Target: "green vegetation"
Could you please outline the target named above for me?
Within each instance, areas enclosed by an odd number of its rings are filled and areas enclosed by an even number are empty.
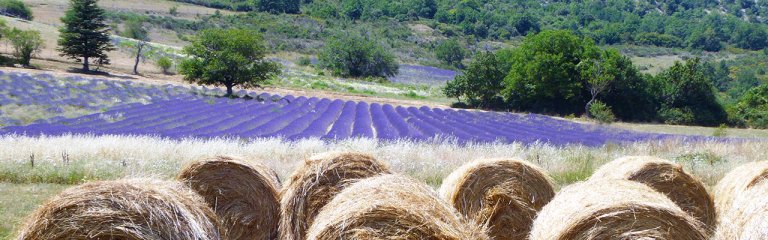
[[[504,107],[502,101],[498,96],[499,92],[503,89],[503,83],[504,77],[509,71],[509,67],[504,64],[503,59],[492,52],[483,52],[474,57],[474,61],[459,75],[454,80],[447,83],[444,92],[447,97],[465,98],[469,105],[487,109]]]
[[[181,61],[179,72],[184,75],[184,80],[194,83],[216,85],[226,87],[227,97],[232,95],[234,86],[257,87],[262,83],[280,73],[279,64],[264,59],[266,50],[261,37],[258,33],[252,31],[236,29],[209,29],[201,32],[192,44],[184,48],[184,53],[190,57]]]
[[[355,34],[347,34],[336,37],[333,37],[326,41],[326,45],[318,56],[320,66],[321,66],[331,71],[333,75],[345,77],[384,77],[393,76],[397,73],[399,66],[392,55],[381,46],[381,44],[367,37]]]
[[[236,11],[258,11],[274,13],[300,13],[300,0],[175,0],[179,2],[184,2],[201,5],[214,8],[225,9]]]
[[[170,74],[170,72],[169,71],[173,64],[172,60],[170,58],[166,57],[162,57],[158,59],[156,63],[161,69],[164,75],[165,74]]]
[[[688,124],[715,126],[728,122],[727,115],[715,92],[713,72],[725,71],[720,67],[713,67],[709,64],[704,64],[697,58],[675,63],[672,67],[655,76],[640,75],[629,59],[613,49],[603,50],[597,47],[591,39],[578,36],[566,31],[544,31],[526,37],[519,47],[499,51],[496,57],[489,53],[478,55],[463,73],[447,84],[444,91],[447,97],[465,98],[470,106],[485,108],[504,109],[563,115],[584,114],[601,122],[613,122],[616,118],[628,121],[661,121],[670,124]]]
[[[437,58],[443,63],[449,66],[461,69],[463,67],[462,62],[466,54],[466,52],[460,44],[459,42],[454,39],[450,39],[439,44],[435,49],[435,53]]]
[[[17,0],[0,0],[0,15],[2,15],[29,20],[33,20],[33,15],[29,7],[26,6],[23,1]]]
[[[82,72],[90,72],[89,63],[90,60],[95,60],[99,65],[103,64],[105,65],[109,64],[109,59],[106,53],[114,49],[110,42],[108,26],[104,23],[105,17],[104,10],[97,6],[97,0],[70,0],[70,8],[66,11],[65,16],[60,20],[65,24],[60,30],[60,35],[58,41],[58,49],[61,53],[60,55],[82,62],[83,65]]]
[[[736,104],[732,111],[732,117],[739,125],[763,129],[768,128],[768,84],[764,84],[760,86],[749,90]]]
[[[44,45],[44,43],[42,39],[39,31],[31,30],[21,30],[14,28],[6,33],[7,37],[13,46],[14,50],[14,56],[18,59],[19,63],[26,67],[30,67],[30,61],[33,55],[37,54]]]

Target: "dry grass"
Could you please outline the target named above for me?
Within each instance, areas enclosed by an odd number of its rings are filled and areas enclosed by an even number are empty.
[[[718,214],[722,216],[726,212],[730,209],[735,198],[736,198],[743,192],[748,190],[754,186],[763,182],[768,178],[768,161],[761,161],[744,164],[735,168],[722,178],[715,187],[713,193],[715,200],[715,204]]]
[[[380,142],[369,139],[353,139],[336,142],[325,142],[315,139],[287,142],[276,139],[257,139],[249,142],[223,139],[195,140],[169,140],[143,136],[67,136],[45,137],[0,136],[0,181],[16,183],[56,183],[75,184],[93,180],[104,180],[128,177],[156,177],[167,179],[174,178],[180,169],[194,160],[221,155],[236,156],[250,163],[263,164],[275,170],[283,180],[306,159],[316,154],[331,151],[345,151],[364,152],[389,165],[392,171],[407,174],[438,187],[443,178],[470,159],[493,158],[515,158],[525,160],[541,167],[554,178],[557,187],[573,182],[587,179],[596,168],[618,157],[630,155],[649,155],[671,160],[682,165],[687,172],[702,179],[706,185],[712,186],[728,171],[734,166],[760,159],[768,159],[768,141],[738,142],[648,142],[625,145],[608,145],[598,148],[579,146],[554,147],[549,145],[495,144],[459,145],[448,142]],[[35,159],[33,168],[29,161],[33,154]]]
[[[664,195],[643,184],[626,180],[596,180],[573,184],[561,190],[551,202],[544,207],[535,221],[530,236],[531,240],[615,239],[704,240],[708,236],[701,223],[686,213]]]
[[[196,162],[184,168],[176,178],[186,184],[203,197],[210,208],[214,210],[221,220],[228,239],[234,240],[247,239],[276,239],[280,212],[279,193],[280,183],[275,173],[264,165],[253,165],[245,163],[241,160],[223,156],[220,156]]]
[[[716,217],[714,203],[703,183],[683,170],[681,165],[671,162],[667,160],[648,156],[630,156],[617,159],[602,166],[594,173],[590,180],[611,179],[629,180],[645,184],[655,190],[666,195],[684,211],[690,214],[698,220],[705,224],[708,231],[714,230],[716,222]]]
[[[537,214],[555,195],[552,181],[543,170],[529,163],[520,160],[510,159],[490,159],[475,161],[458,168],[445,179],[439,190],[440,195],[462,214],[477,223],[488,228],[488,235],[496,240],[509,239],[525,239],[529,232],[531,225]]]
[[[450,205],[439,199],[435,191],[417,180],[401,175],[388,174],[361,180],[340,192],[334,199],[323,208],[309,230],[307,239],[320,240],[345,239],[433,239],[456,240],[469,239],[478,240],[489,239],[484,233],[481,227],[460,216]]]
[[[763,182],[734,196],[733,205],[723,213],[719,227],[714,239],[719,240],[731,240],[735,239],[742,240],[749,240],[768,239],[768,219],[765,218],[768,216],[768,184]]]
[[[309,228],[322,208],[341,191],[348,186],[358,180],[391,172],[388,167],[369,155],[359,153],[339,152],[326,152],[309,158],[295,170],[281,192],[280,238],[285,240],[298,239],[306,239],[306,233]]]
[[[169,239],[189,239],[210,240],[223,239],[219,232],[220,224],[214,212],[204,204],[202,198],[189,189],[176,182],[141,179],[122,180],[86,183],[66,190],[45,204],[29,217],[19,233],[18,239],[32,240],[97,239],[124,239],[128,240]]]

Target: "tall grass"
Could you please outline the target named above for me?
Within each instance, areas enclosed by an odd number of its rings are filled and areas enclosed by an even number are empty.
[[[389,164],[394,171],[404,173],[422,180],[434,186],[441,184],[443,178],[460,165],[473,159],[499,157],[513,157],[526,160],[545,168],[560,186],[587,179],[595,169],[604,163],[621,156],[630,155],[652,155],[676,161],[708,184],[713,185],[727,170],[741,163],[768,159],[768,141],[654,142],[645,142],[622,145],[611,144],[596,148],[575,145],[560,147],[543,144],[490,144],[460,145],[450,142],[411,142],[405,141],[385,142],[369,139],[353,139],[334,142],[326,142],[316,139],[288,142],[277,139],[259,139],[248,141],[225,139],[205,139],[170,140],[144,136],[67,136],[45,137],[1,136],[0,141],[0,182],[23,183],[48,183],[75,184],[91,180],[130,177],[148,177],[171,178],[186,164],[197,159],[217,155],[235,155],[254,162],[260,162],[274,168],[284,180],[300,162],[314,154],[334,150],[367,152]]]

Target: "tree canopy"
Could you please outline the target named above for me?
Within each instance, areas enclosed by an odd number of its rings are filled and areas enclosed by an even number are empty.
[[[360,35],[352,33],[332,37],[326,41],[325,46],[321,51],[318,57],[321,66],[331,71],[333,75],[347,77],[386,77],[393,76],[398,72],[399,66],[392,54],[385,50],[381,43]]]
[[[69,8],[61,19],[64,25],[60,30],[60,35],[58,41],[58,49],[61,53],[61,56],[65,56],[83,63],[82,71],[86,72],[90,71],[89,64],[89,60],[95,60],[102,64],[109,64],[109,59],[106,52],[115,50],[110,41],[109,28],[105,21],[104,10],[97,5],[97,0],[71,0]]]
[[[262,37],[256,32],[248,30],[234,29],[211,29],[202,31],[192,43],[184,48],[183,52],[190,57],[183,60],[179,67],[179,72],[184,75],[184,80],[195,83],[222,86],[226,87],[227,96],[232,96],[234,86],[253,87],[260,87],[262,83],[280,73],[280,68],[277,63],[264,59],[266,52]]]

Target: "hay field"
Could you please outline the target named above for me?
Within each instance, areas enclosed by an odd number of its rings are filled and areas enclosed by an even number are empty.
[[[768,141],[714,142],[642,142],[625,145],[607,145],[596,148],[572,145],[558,147],[542,144],[492,144],[460,145],[449,142],[380,142],[369,139],[353,139],[335,142],[325,142],[313,139],[290,142],[273,139],[257,139],[249,142],[223,139],[197,140],[168,140],[150,137],[118,136],[93,137],[89,136],[34,137],[4,136],[0,138],[0,189],[4,196],[16,196],[12,198],[0,197],[3,206],[12,206],[23,203],[22,207],[0,210],[0,238],[8,237],[23,218],[35,209],[35,204],[41,203],[67,186],[97,180],[107,180],[131,177],[152,177],[162,179],[173,179],[182,168],[196,160],[217,155],[233,155],[255,164],[263,164],[275,170],[281,179],[287,179],[291,172],[310,156],[326,151],[354,151],[367,153],[389,165],[392,171],[407,175],[426,183],[435,189],[439,187],[445,177],[458,167],[471,160],[485,158],[518,158],[538,165],[551,175],[557,190],[574,182],[588,179],[597,168],[615,158],[630,155],[650,155],[671,160],[682,165],[686,171],[700,178],[709,189],[726,173],[735,166],[748,162],[768,159]]]

